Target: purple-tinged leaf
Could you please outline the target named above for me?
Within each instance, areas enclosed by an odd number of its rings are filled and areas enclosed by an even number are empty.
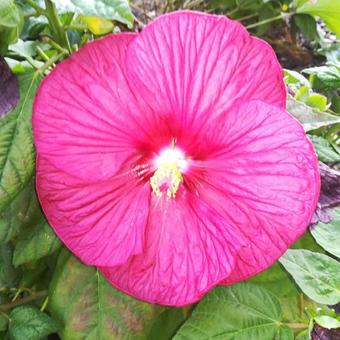
[[[0,56],[0,117],[11,111],[17,105],[19,98],[19,91],[18,82],[16,77],[11,71],[4,58]]]
[[[314,340],[339,340],[340,338],[340,329],[327,329],[320,326],[316,324],[313,329],[311,335],[311,339]]]
[[[331,222],[332,218],[328,211],[329,208],[332,208],[340,205],[340,171],[335,168],[336,167],[332,168],[323,163],[319,162],[319,166],[321,178],[321,188],[320,195],[317,208],[312,218],[311,225],[315,225],[319,222],[327,223]]]

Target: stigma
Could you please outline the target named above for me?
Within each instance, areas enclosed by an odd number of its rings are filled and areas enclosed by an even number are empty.
[[[153,175],[150,179],[150,184],[156,196],[161,197],[162,195],[166,195],[168,199],[174,198],[183,180],[182,174],[185,170],[187,166],[187,161],[185,158],[184,153],[179,149],[174,147],[170,147],[161,151],[161,153],[156,157],[154,161],[154,165],[156,169]]]

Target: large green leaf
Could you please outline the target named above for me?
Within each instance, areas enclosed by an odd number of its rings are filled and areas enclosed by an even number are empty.
[[[0,332],[5,331],[7,329],[8,325],[8,321],[9,321],[7,316],[4,314],[5,315],[0,314]]]
[[[21,14],[17,6],[15,5],[14,0],[1,0],[0,3],[0,53],[6,51],[8,45],[16,41],[19,36],[23,26],[23,19]]]
[[[309,136],[312,141],[319,160],[323,162],[329,163],[333,163],[340,162],[340,155],[327,140],[319,136],[313,135]]]
[[[314,78],[313,83],[313,87],[317,90],[336,90],[340,88],[340,67],[335,65],[324,65],[324,66],[309,68],[303,70],[304,73],[308,74],[313,75]]]
[[[329,213],[333,215],[332,217],[332,221],[328,223],[324,223],[320,222],[315,226],[311,227],[311,232],[316,241],[328,252],[340,258],[340,208],[337,208]]]
[[[319,38],[319,34],[318,36],[316,21],[311,15],[302,13],[300,14],[294,14],[292,18],[292,22],[296,25],[308,40],[312,41],[320,39]]]
[[[275,296],[280,297],[284,297],[295,296],[299,294],[299,290],[290,276],[287,272],[279,263],[276,263],[268,269],[261,273],[256,275],[247,281],[257,284],[262,286],[261,287],[265,288],[272,292]]]
[[[80,262],[73,256],[69,252],[63,251],[59,257],[57,266],[50,287],[50,299],[49,308],[52,315],[55,319],[60,321],[63,326],[60,335],[62,339],[85,339],[89,340],[132,339],[146,339],[154,318],[162,311],[161,307],[136,300],[122,293],[111,286],[99,273],[95,268],[86,266]]]
[[[60,241],[44,217],[41,214],[41,218],[39,222],[30,228],[25,228],[25,232],[20,235],[15,247],[13,262],[15,266],[32,261],[37,260],[47,255],[51,254],[58,249],[61,245]]]
[[[322,304],[337,304],[340,300],[340,263],[329,256],[301,249],[299,250],[295,250],[289,249],[280,259],[280,261],[286,269],[292,276],[303,292],[309,297],[315,301]]]
[[[261,287],[248,283],[243,283],[226,287],[217,287],[207,295],[203,299],[197,306],[188,320],[179,330],[174,339],[189,339],[198,340],[215,338],[229,340],[270,339],[293,339],[293,335],[292,331],[285,327],[282,322],[282,312],[280,304],[276,297]]]
[[[185,320],[186,316],[186,308],[179,308],[173,307],[166,310],[159,315],[156,319],[147,337],[147,340],[169,340],[173,338],[179,328]]]
[[[40,212],[39,203],[36,197],[34,186],[34,180],[30,180],[26,185],[17,195],[10,203],[9,205],[0,210],[0,242],[7,242],[11,240],[18,235],[23,226],[33,220]]]
[[[321,326],[328,329],[333,329],[340,328],[340,321],[335,318],[326,315],[322,315],[314,318],[315,321]]]
[[[291,247],[293,249],[307,249],[311,251],[322,253],[324,253],[324,251],[322,247],[316,242],[309,231],[306,231],[303,235],[303,236],[298,239]]]
[[[131,27],[134,19],[133,15],[130,8],[128,0],[66,0],[68,1],[60,0],[53,0],[56,6],[60,13],[69,12],[73,12],[84,15],[89,16],[94,16],[109,19],[115,20],[126,24]]]
[[[41,77],[39,72],[26,73],[19,77],[20,99],[18,104],[15,109],[0,121],[0,211],[14,199],[24,188],[31,179],[34,171],[35,157],[35,153],[33,143],[31,124],[32,102]]]
[[[0,243],[0,289],[6,288],[10,288],[15,287],[20,279],[20,270],[19,270],[15,268],[14,267],[12,263],[13,253],[13,246],[9,243],[5,243],[7,244]]]
[[[43,62],[36,60],[32,58],[37,54],[37,47],[41,48],[41,50],[45,50],[49,49],[49,45],[36,40],[34,41],[24,41],[20,39],[18,39],[18,41],[14,44],[10,45],[8,49],[13,52],[29,61],[30,64],[35,66],[37,68],[42,66]]]
[[[284,69],[284,79],[286,84],[299,84],[307,87],[308,88],[312,87],[308,79],[306,78],[300,73],[296,71],[287,69]]]
[[[306,1],[298,1],[298,5],[297,12],[300,13],[305,13],[310,14],[314,16],[319,16],[327,23],[328,27],[340,37],[340,1],[336,0],[310,0]]]
[[[309,310],[314,310],[318,307],[315,302],[307,297],[300,291],[298,296],[284,298],[280,298],[280,301],[283,313],[283,320],[289,322],[293,322],[291,321],[308,324],[311,317],[306,313],[306,308]]]
[[[16,308],[11,311],[10,316],[9,331],[10,339],[15,340],[34,340],[45,339],[47,335],[56,332],[58,329],[58,324],[50,318],[47,314],[42,312],[35,307],[31,306],[21,306]]]
[[[292,97],[288,95],[287,102],[287,111],[293,115],[303,126],[306,132],[308,131],[332,124],[339,123],[340,121],[340,117],[331,114],[326,112],[323,112],[315,108],[308,106],[302,102],[296,100]]]

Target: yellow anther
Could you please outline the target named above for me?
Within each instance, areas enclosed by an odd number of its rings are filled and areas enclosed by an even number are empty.
[[[175,197],[176,193],[178,190],[179,186],[183,180],[182,175],[178,167],[176,162],[167,162],[165,163],[161,163],[157,169],[154,174],[150,179],[150,183],[154,193],[159,197],[165,192],[169,199]]]

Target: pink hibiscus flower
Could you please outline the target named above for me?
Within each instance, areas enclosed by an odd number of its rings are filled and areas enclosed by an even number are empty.
[[[103,274],[114,286],[139,299],[167,305],[183,305],[195,302],[213,286],[240,281],[267,268],[306,230],[317,202],[320,183],[315,153],[300,124],[285,112],[285,89],[282,79],[282,71],[270,46],[263,41],[250,36],[240,24],[224,17],[191,12],[176,12],[158,18],[138,34],[116,34],[91,42],[56,67],[42,83],[35,99],[33,121],[34,134],[37,151],[37,189],[42,207],[51,225],[67,247],[86,264],[98,266]]]

